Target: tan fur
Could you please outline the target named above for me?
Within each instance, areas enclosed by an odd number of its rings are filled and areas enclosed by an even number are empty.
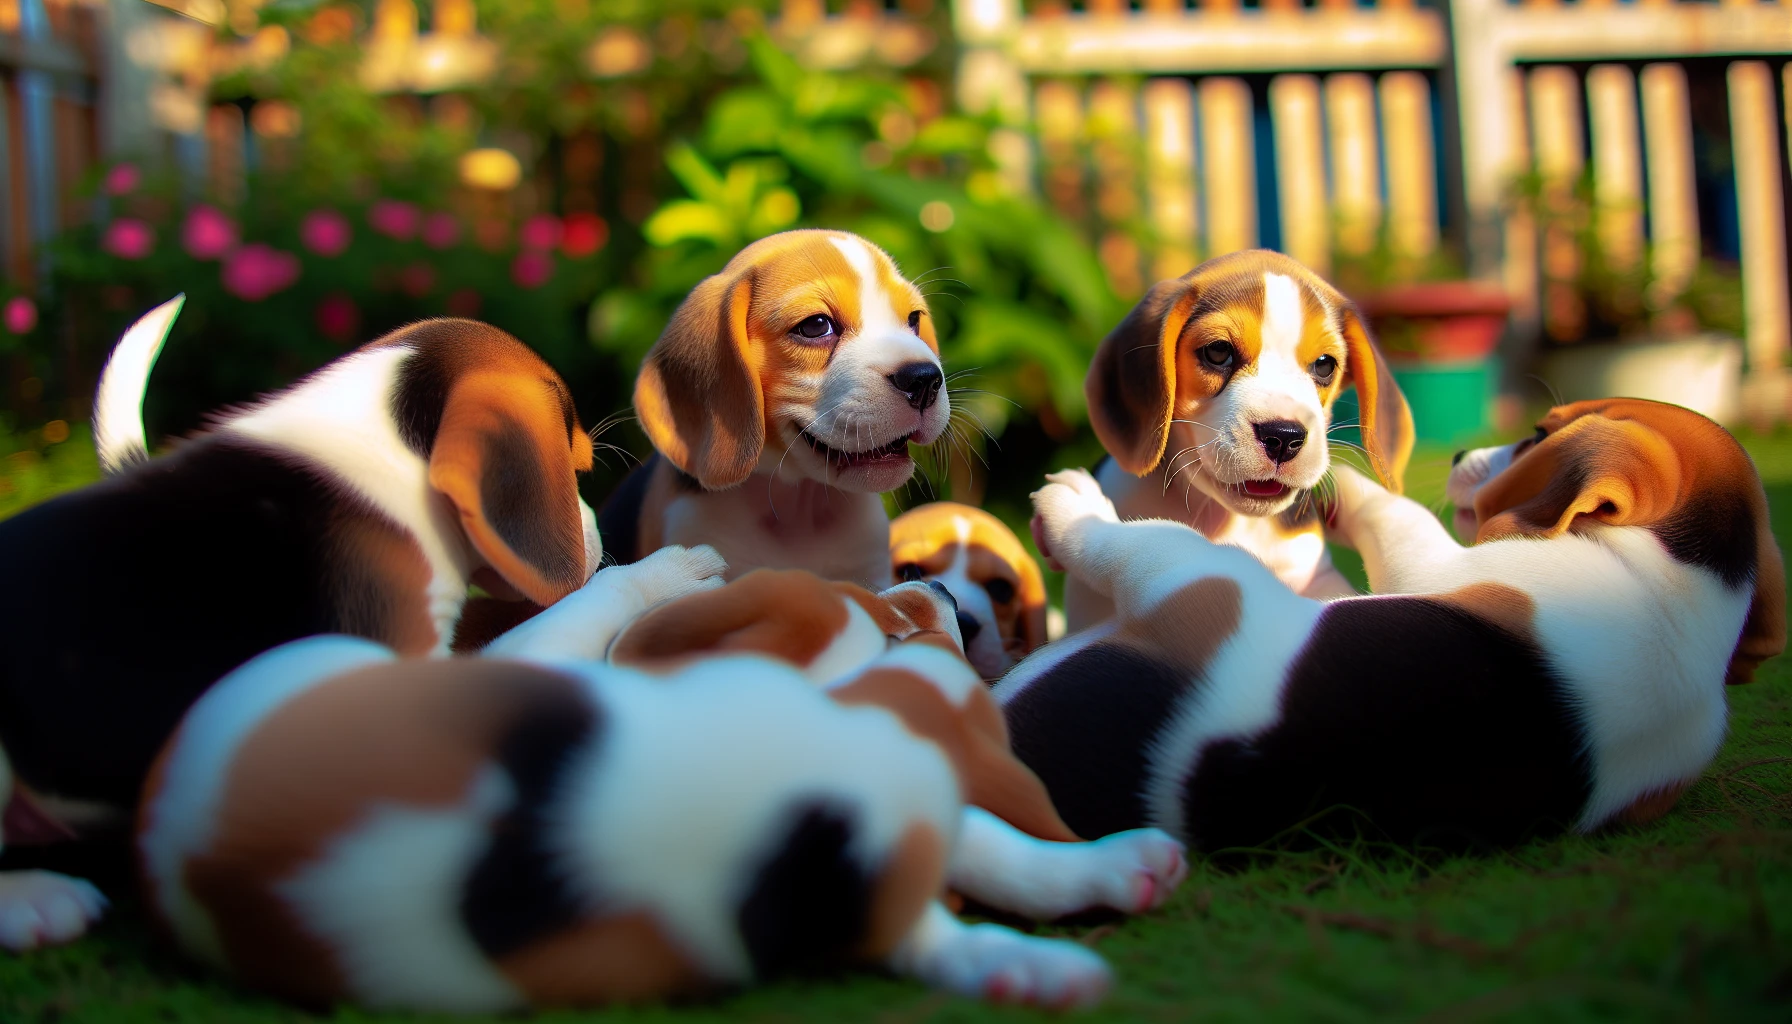
[[[1492,583],[1476,583],[1439,595],[1436,599],[1459,607],[1500,627],[1514,636],[1528,640],[1533,640],[1536,609],[1535,601],[1530,595],[1514,587]]]
[[[711,987],[702,972],[667,936],[660,924],[646,913],[630,912],[606,918],[586,921],[545,940],[528,946],[496,962],[498,969],[535,1006],[593,1006],[615,1002],[636,1002],[700,992]]]
[[[1147,612],[1130,617],[1121,626],[1120,636],[1151,653],[1157,659],[1195,674],[1237,630],[1242,618],[1243,594],[1237,583],[1230,578],[1210,577],[1193,582],[1169,595]]]
[[[632,623],[611,648],[610,659],[614,664],[661,669],[675,667],[695,657],[727,653],[762,653],[797,666],[806,666],[830,644],[848,622],[848,613],[837,589],[817,585],[814,575],[795,570],[757,570],[722,588],[692,595],[658,608]]]
[[[959,558],[958,519],[970,523],[968,577],[981,586],[996,578],[1006,580],[1015,590],[1011,601],[997,604],[992,599],[1005,649],[1017,660],[1046,642],[1047,599],[1042,571],[1011,529],[993,515],[974,507],[953,502],[933,502],[905,512],[891,522],[891,558],[899,579],[904,565],[916,565],[924,575],[934,576],[948,570]]]

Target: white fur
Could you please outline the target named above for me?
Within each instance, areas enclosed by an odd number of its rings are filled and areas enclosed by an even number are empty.
[[[608,720],[618,723],[567,777],[579,780],[562,804],[566,825],[563,856],[570,878],[595,885],[587,894],[594,907],[617,913],[648,908],[678,945],[717,977],[745,982],[753,977],[734,914],[755,864],[774,853],[796,811],[820,801],[856,817],[857,852],[873,871],[876,859],[913,823],[925,822],[950,844],[957,833],[960,796],[956,776],[936,747],[913,738],[892,713],[877,707],[841,707],[787,668],[761,657],[727,657],[704,662],[670,678],[654,678],[612,667],[568,664],[598,689]],[[719,770],[716,753],[726,750],[728,767]]]
[[[967,807],[948,871],[952,889],[983,903],[1041,921],[1099,907],[1137,914],[1162,905],[1187,873],[1182,844],[1158,829],[1140,829],[1116,833],[1088,843],[1052,842],[1031,837],[979,807]]]
[[[173,752],[165,764],[161,788],[150,795],[144,809],[144,827],[139,830],[140,854],[147,880],[171,929],[189,951],[219,967],[226,962],[211,919],[186,888],[185,863],[209,850],[231,765],[243,740],[281,706],[320,683],[354,668],[395,659],[392,650],[371,641],[343,636],[321,636],[294,641],[261,654],[222,678],[189,710],[178,731]]]
[[[888,638],[866,610],[855,601],[840,597],[849,618],[844,628],[809,664],[797,667],[811,682],[825,686],[858,671],[888,648]]]
[[[80,936],[103,915],[108,902],[98,889],[84,880],[42,870],[0,871],[0,949],[21,953],[46,945],[66,943]]]
[[[464,602],[470,573],[480,564],[460,528],[458,513],[429,483],[427,459],[411,450],[402,439],[390,405],[399,370],[414,351],[410,346],[394,345],[357,351],[328,365],[290,389],[222,420],[219,432],[246,436],[300,455],[347,483],[352,490],[412,535],[430,566],[431,578],[426,588],[428,610],[438,637],[436,654],[446,655]]]
[[[524,997],[492,966],[466,931],[459,912],[463,881],[488,844],[490,822],[510,806],[515,794],[503,771],[489,765],[477,775],[460,805],[444,810],[422,810],[405,806],[377,806],[359,824],[333,841],[323,855],[277,887],[312,932],[333,946],[356,997],[370,1006],[463,1012],[497,1012],[522,1007]]]
[[[896,644],[872,664],[880,669],[886,667],[906,670],[920,676],[931,684],[954,706],[962,707],[971,693],[985,685],[973,668],[959,655],[928,644]]]
[[[578,590],[498,637],[482,650],[482,656],[547,661],[573,659],[600,660],[606,657],[612,641],[634,620],[660,603],[721,586],[727,566],[714,548],[669,546],[659,549],[637,563],[601,569]]]
[[[184,304],[183,293],[147,313],[132,325],[115,346],[101,374],[92,419],[94,439],[100,465],[107,474],[115,473],[149,453],[142,418],[142,409],[148,378],[170,331]]]
[[[1112,985],[1112,973],[1096,953],[1072,941],[1027,936],[996,924],[965,925],[938,903],[932,904],[889,961],[892,971],[917,978],[930,986],[994,1001],[1059,1007],[1089,1007],[1100,1001]]]
[[[953,563],[940,573],[930,574],[928,578],[945,586],[952,594],[960,611],[982,626],[976,637],[965,646],[966,657],[985,679],[1000,679],[1015,661],[1007,650],[995,614],[994,605],[984,587],[969,575],[972,523],[967,517],[959,515],[952,518],[958,543],[957,553]]]

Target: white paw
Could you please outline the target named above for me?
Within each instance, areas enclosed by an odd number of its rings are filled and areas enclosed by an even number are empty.
[[[1113,834],[1087,844],[1092,861],[1088,893],[1092,900],[1083,909],[1101,906],[1128,913],[1140,913],[1160,907],[1187,876],[1188,864],[1182,844],[1160,829],[1142,828]]]
[[[102,916],[108,904],[104,896],[87,881],[47,871],[25,871],[0,872],[0,947],[15,952],[23,952],[42,946],[66,943],[79,937]]]
[[[1098,483],[1085,470],[1075,469],[1047,474],[1047,485],[1032,494],[1036,515],[1035,538],[1051,560],[1062,561],[1067,554],[1073,558],[1071,535],[1077,525],[1087,520],[1117,522],[1118,518],[1113,504],[1101,491]]]
[[[997,1003],[1055,1008],[1086,1007],[1099,1003],[1112,986],[1112,971],[1096,953],[1072,941],[1027,936],[1000,925],[982,924],[965,927],[930,951],[924,962],[916,965],[916,976],[931,986]]]
[[[688,548],[675,545],[662,548],[631,565],[612,568],[606,572],[622,574],[625,579],[618,581],[631,584],[639,595],[645,610],[681,597],[722,586],[728,564],[712,546],[702,545]]]

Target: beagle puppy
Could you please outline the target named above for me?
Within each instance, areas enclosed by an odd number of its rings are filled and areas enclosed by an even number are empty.
[[[521,342],[496,328],[469,320],[433,319],[405,327],[331,363],[287,389],[218,415],[209,428],[153,461],[147,458],[140,415],[143,384],[179,307],[179,299],[148,314],[124,335],[102,378],[94,434],[111,477],[0,521],[0,645],[8,653],[0,670],[0,841],[17,843],[101,832],[132,807],[155,753],[200,692],[247,659],[282,642],[325,631],[364,636],[406,655],[445,655],[471,585],[548,605],[584,585],[602,556],[593,513],[579,498],[575,475],[591,468],[592,448],[561,378]],[[0,946],[16,950],[75,937],[97,916],[102,902],[85,882],[43,873],[0,873]]]
[[[463,1012],[588,1005],[705,992],[828,965],[875,964],[950,991],[1006,1002],[1068,1007],[1098,1001],[1111,981],[1101,958],[1077,943],[959,922],[940,901],[948,884],[1029,911],[1111,905],[1137,910],[1160,901],[1184,870],[1179,846],[1155,832],[1088,844],[1041,844],[964,800],[983,797],[999,811],[1051,809],[1036,781],[1006,753],[999,713],[957,649],[949,597],[914,583],[877,596],[800,573],[759,572],[652,612],[615,639],[611,663],[564,655],[584,636],[562,603],[532,620],[533,641],[507,637],[518,657],[403,662],[384,646],[340,636],[298,641],[253,660],[202,697],[174,736],[145,789],[137,845],[151,905],[184,949],[258,987],[301,1002]],[[760,649],[807,657],[801,669]]]
[[[1477,543],[1464,549],[1427,510],[1348,469],[1338,469],[1336,528],[1362,552],[1375,595],[1321,603],[1298,595],[1242,550],[1213,544],[1182,523],[1122,521],[1087,473],[1059,473],[1034,499],[1050,556],[1106,590],[1120,611],[1113,623],[1041,650],[997,687],[1019,756],[1041,776],[1070,827],[1087,836],[1152,823],[1204,850],[1257,846],[1292,829],[1349,827],[1328,809],[1350,808],[1387,836],[1436,844],[1515,843],[1535,834],[1649,821],[1665,813],[1715,756],[1726,730],[1725,682],[1740,683],[1785,646],[1785,580],[1761,482],[1744,450],[1717,424],[1682,408],[1626,398],[1577,403],[1550,411],[1535,438],[1462,459],[1451,492],[1472,507]]]
[[[895,579],[940,582],[956,601],[958,624],[967,658],[985,680],[993,681],[1047,640],[1047,599],[1041,570],[1006,523],[985,511],[963,504],[942,501],[921,505],[898,516],[891,523],[890,551]]]
[[[945,432],[951,410],[932,320],[924,297],[883,251],[855,234],[801,229],[758,240],[692,291],[643,361],[634,392],[634,411],[658,453],[628,478],[605,505],[602,524],[614,561],[625,563],[667,544],[713,544],[737,575],[758,567],[798,568],[880,589],[889,585],[888,518],[879,494],[905,485],[916,468],[907,446],[932,443]]]
[[[1096,477],[1123,519],[1160,518],[1186,523],[1210,539],[1250,550],[1296,592],[1323,599],[1356,593],[1331,564],[1311,494],[1322,487],[1330,463],[1329,410],[1347,382],[1357,387],[1363,448],[1375,474],[1397,493],[1415,440],[1410,409],[1351,301],[1292,258],[1272,251],[1250,249],[1209,260],[1182,277],[1158,283],[1100,345],[1084,384],[1092,427],[1110,456],[1096,466]],[[1066,581],[1066,614],[1070,631],[1082,630],[1114,613],[1101,588],[1074,576]]]

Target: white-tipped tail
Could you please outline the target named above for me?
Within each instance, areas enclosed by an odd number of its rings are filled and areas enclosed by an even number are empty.
[[[183,292],[141,317],[122,337],[113,350],[101,375],[94,405],[93,434],[100,465],[107,474],[116,473],[148,457],[147,441],[142,420],[142,409],[148,378],[171,328],[183,306],[185,297]]]

